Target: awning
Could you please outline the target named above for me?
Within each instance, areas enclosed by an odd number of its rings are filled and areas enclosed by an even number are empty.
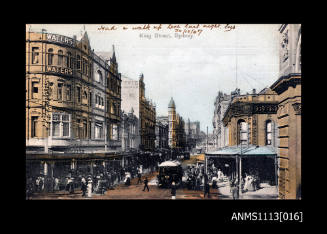
[[[242,146],[242,148],[239,146],[231,146],[225,147],[217,151],[208,152],[204,155],[207,157],[216,156],[216,157],[223,156],[221,157],[228,156],[235,156],[239,155],[246,156],[276,156],[277,154],[275,148],[270,146],[258,146],[250,145],[248,146]]]

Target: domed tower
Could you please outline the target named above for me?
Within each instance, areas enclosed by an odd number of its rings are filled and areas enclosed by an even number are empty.
[[[175,148],[176,146],[176,131],[175,127],[176,123],[176,108],[175,103],[172,96],[168,106],[168,113],[169,131],[169,141],[168,143],[170,148]]]

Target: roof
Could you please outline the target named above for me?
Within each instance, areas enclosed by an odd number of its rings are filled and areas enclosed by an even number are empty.
[[[111,59],[113,55],[113,51],[106,52],[100,51],[99,52],[95,52],[95,54],[102,58],[104,60],[109,60]]]
[[[171,98],[171,99],[169,103],[168,108],[175,108],[175,106],[176,108],[175,103],[172,97]]]
[[[277,155],[277,154],[274,148],[270,146],[261,146],[249,145],[249,147],[244,146],[243,148],[242,146],[242,155],[251,156],[255,156],[259,155],[266,156],[273,156]],[[227,146],[229,147],[225,147],[217,151],[209,152],[206,153],[206,156],[226,156],[231,155],[229,156],[236,155],[240,155],[241,153],[241,147],[239,146]]]
[[[164,161],[166,162],[162,162],[159,166],[160,167],[175,167],[181,165],[181,163],[177,161]]]

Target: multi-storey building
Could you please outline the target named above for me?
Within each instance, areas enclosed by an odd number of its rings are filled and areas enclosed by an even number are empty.
[[[222,121],[224,115],[231,101],[231,95],[224,94],[223,92],[219,91],[214,104],[215,106],[213,121],[213,135],[214,147],[218,149],[222,147],[224,147],[228,145],[228,127],[225,127]]]
[[[137,133],[138,127],[138,118],[134,115],[134,111],[132,107],[129,113],[124,113],[126,112],[122,111],[121,124],[121,129],[120,131],[122,143],[122,149],[123,151],[127,151],[131,149],[138,149],[138,147],[136,144],[136,140],[138,136],[138,131]]]
[[[120,76],[114,52],[112,57],[106,61],[97,56],[91,49],[87,33],[82,33],[79,38],[72,38],[51,33],[26,31],[26,151],[33,151],[65,151],[101,151],[106,150],[106,145],[120,141],[112,138],[108,131],[114,123],[119,125],[120,121],[119,111],[120,107]],[[109,106],[105,106],[105,100],[112,100],[117,105],[115,114],[107,115]],[[112,83],[117,85],[113,88]],[[115,145],[119,147],[120,143]]]
[[[136,144],[140,146],[138,147],[143,150],[151,150],[155,148],[155,141],[156,137],[155,135],[156,113],[156,107],[152,102],[145,98],[145,91],[144,76],[145,75],[141,74],[139,79],[140,80],[136,81],[125,76],[122,76],[122,110],[129,111],[132,107],[134,110],[134,112],[139,122],[138,126],[139,136]]]
[[[268,145],[274,147],[277,151],[278,139],[278,128],[277,119],[278,97],[276,93],[270,89],[267,88],[258,93],[253,92],[252,94],[240,95],[233,97],[231,102],[226,111],[223,119],[222,120],[225,127],[227,126],[229,130],[229,146],[240,145],[240,144],[247,145],[253,145],[264,146]]]
[[[168,116],[159,116],[161,117],[157,117],[156,122],[156,130],[155,128],[156,136],[155,147],[158,148],[168,148]]]
[[[280,37],[280,67],[279,78],[271,87],[278,95],[279,99],[277,115],[277,119],[279,131],[279,140],[280,142],[278,146],[279,152],[278,156],[279,166],[279,199],[301,199],[301,105],[301,25],[297,24],[284,24],[279,27]]]
[[[169,125],[168,140],[168,144],[170,148],[185,148],[186,144],[186,136],[184,126],[185,128],[185,123],[183,119],[176,111],[176,106],[174,101],[172,97],[171,99],[168,106],[168,121]]]
[[[198,121],[191,122],[189,118],[188,120],[185,124],[184,130],[185,128],[185,135],[186,139],[185,139],[188,150],[191,150],[195,148],[196,146],[197,141],[199,140],[200,134],[200,122]]]

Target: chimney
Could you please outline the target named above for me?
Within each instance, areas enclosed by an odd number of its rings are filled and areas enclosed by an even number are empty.
[[[253,89],[252,93],[253,91],[253,94],[256,94],[256,89]]]

